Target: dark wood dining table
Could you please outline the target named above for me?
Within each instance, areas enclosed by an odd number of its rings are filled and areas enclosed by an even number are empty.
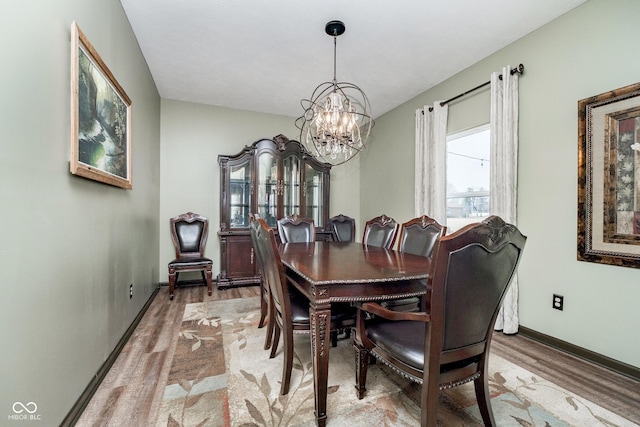
[[[360,243],[350,242],[315,242],[313,243],[289,243],[281,246],[280,253],[287,277],[309,300],[310,308],[311,340],[311,350],[313,365],[316,422],[319,427],[326,426],[327,388],[329,364],[331,303],[340,302],[353,302],[376,301],[424,295],[426,291],[425,280],[428,276],[430,264],[429,258],[376,247],[364,246]]]

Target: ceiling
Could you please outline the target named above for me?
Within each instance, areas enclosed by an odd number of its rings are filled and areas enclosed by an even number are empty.
[[[323,30],[327,21],[340,20],[346,24],[346,32],[337,38],[337,80],[356,84],[368,95],[374,117],[380,116],[495,52],[586,1],[580,0],[366,0],[120,0],[124,8],[162,98],[296,117],[302,114],[301,99],[310,97],[316,85],[333,79],[333,39]]]

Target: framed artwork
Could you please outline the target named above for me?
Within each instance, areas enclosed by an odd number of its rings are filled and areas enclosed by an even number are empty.
[[[640,268],[640,82],[578,101],[578,260],[621,266]]]
[[[131,170],[131,101],[99,55],[74,20],[72,24],[71,37],[71,131],[70,173],[126,189],[132,189]]]

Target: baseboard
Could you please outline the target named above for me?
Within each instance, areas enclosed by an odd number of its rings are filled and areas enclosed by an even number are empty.
[[[519,326],[519,333],[521,335],[560,350],[587,361],[614,371],[640,382],[640,368],[630,365],[591,351],[556,338],[525,327]]]
[[[112,352],[100,368],[62,422],[59,426],[74,426],[78,421],[84,410],[102,382],[138,325],[160,289],[158,285],[154,291],[132,323],[121,338]]]

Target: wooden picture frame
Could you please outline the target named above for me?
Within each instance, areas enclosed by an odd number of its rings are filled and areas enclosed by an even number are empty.
[[[74,21],[71,30],[71,132],[70,173],[125,189],[132,189],[131,168],[131,101],[100,56]]]
[[[578,101],[578,260],[620,266],[640,268],[640,82]]]

